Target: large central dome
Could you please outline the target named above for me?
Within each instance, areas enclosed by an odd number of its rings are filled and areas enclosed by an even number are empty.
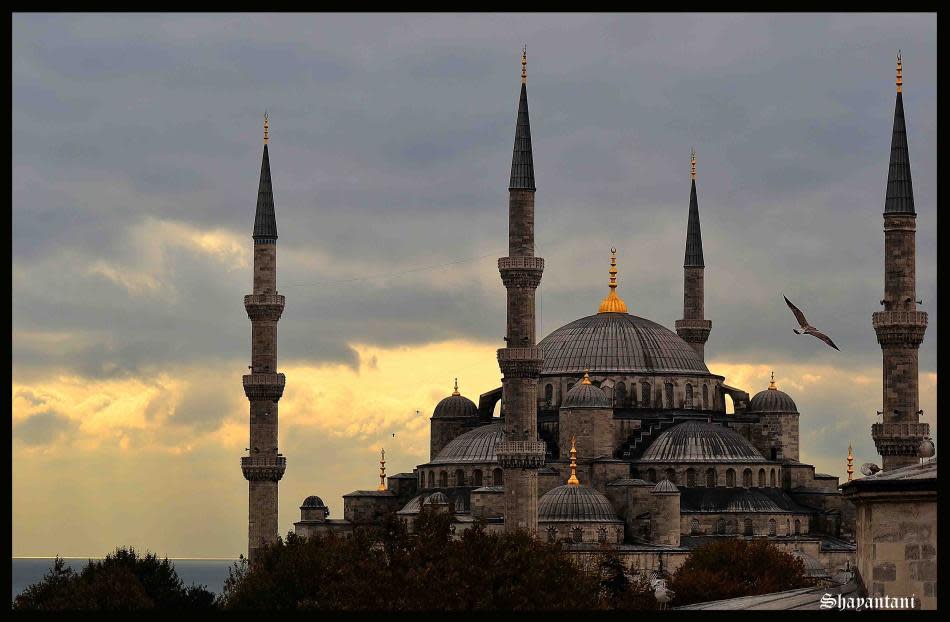
[[[709,373],[708,369],[696,351],[674,332],[652,321],[625,313],[605,312],[578,319],[554,331],[538,344],[543,353],[542,375],[580,375],[586,369],[598,373]]]

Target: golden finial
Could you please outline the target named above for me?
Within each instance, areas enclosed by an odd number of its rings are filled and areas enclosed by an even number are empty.
[[[385,451],[383,448],[381,451],[380,468],[380,482],[377,491],[383,491],[387,490],[386,484],[385,473]]]
[[[264,117],[264,145],[268,144],[269,117],[268,113],[265,110]]]
[[[897,93],[902,93],[902,66],[901,53],[899,49],[897,57],[896,82]]]
[[[589,376],[589,369],[585,369],[583,378],[581,382],[586,385],[590,385],[591,383]]]
[[[610,290],[608,294],[602,301],[597,313],[627,313],[627,307],[625,303],[616,293],[617,283],[616,248],[611,248],[611,266],[609,272],[610,276],[609,283]]]
[[[578,486],[580,483],[576,475],[576,466],[577,468],[576,459],[576,437],[572,437],[571,442],[572,443],[570,453],[570,476],[567,481],[567,485],[572,486]]]
[[[694,147],[691,151],[691,179],[694,180],[696,179],[696,153]]]
[[[852,481],[854,471],[853,464],[854,457],[852,447],[850,443],[849,445],[847,461],[847,465],[848,481]]]
[[[770,390],[777,390],[774,379],[774,371],[772,371],[771,374],[771,379],[770,384],[768,388]]]
[[[451,394],[454,396],[459,396],[460,394],[458,388],[458,383],[457,378],[455,378],[454,389],[453,393]]]
[[[522,84],[526,84],[526,44],[522,51],[522,73],[521,78]]]

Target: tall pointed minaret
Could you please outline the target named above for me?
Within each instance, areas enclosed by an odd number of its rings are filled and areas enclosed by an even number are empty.
[[[535,291],[540,282],[544,265],[543,259],[534,256],[534,221],[535,185],[526,86],[526,50],[522,51],[522,80],[509,187],[509,255],[498,260],[500,274],[507,291],[507,322],[506,347],[498,350],[497,357],[503,377],[502,410],[504,417],[504,441],[496,446],[496,454],[503,469],[506,531],[526,530],[534,534],[537,530],[538,508],[537,470],[544,465],[545,444],[537,439],[537,390],[543,355],[536,345]]]
[[[277,231],[268,152],[268,118],[265,112],[264,123],[264,143],[258,196],[253,233],[253,293],[244,297],[245,308],[252,325],[250,374],[243,376],[244,391],[250,403],[250,416],[249,455],[241,458],[242,471],[249,484],[249,504],[248,557],[253,564],[260,548],[275,541],[278,535],[278,482],[283,476],[287,461],[278,451],[278,403],[285,385],[285,375],[277,372],[277,324],[284,308],[285,297],[276,292],[276,253]]]
[[[711,330],[711,321],[704,318],[704,263],[696,185],[696,162],[695,151],[691,151],[691,186],[684,266],[684,295],[683,318],[675,322],[675,328],[678,335],[685,341],[703,358],[705,344]]]
[[[929,435],[929,424],[919,422],[918,353],[927,325],[927,313],[917,310],[915,265],[916,261],[916,218],[902,97],[902,61],[897,53],[896,101],[884,211],[885,265],[884,311],[872,313],[872,323],[883,352],[883,422],[872,425],[872,437],[883,461],[882,468],[887,470],[918,463],[921,442]]]

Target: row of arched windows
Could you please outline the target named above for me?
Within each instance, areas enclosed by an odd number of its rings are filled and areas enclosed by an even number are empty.
[[[468,486],[480,487],[484,485],[483,478],[483,473],[481,469],[474,469],[470,477],[466,477],[465,471],[461,469],[456,469],[452,476],[451,486],[457,487]],[[437,477],[435,471],[420,472],[420,488],[436,488],[436,476],[438,479],[438,488],[448,488],[450,484],[449,472],[445,470],[440,470]],[[495,468],[491,473],[492,485],[499,486],[503,485],[503,472],[501,468]]]
[[[736,519],[731,519],[719,518],[715,524],[715,533],[719,535],[729,535],[737,533],[738,523]],[[802,524],[800,520],[796,519],[793,524],[790,519],[786,519],[786,531],[787,535],[801,535]],[[755,535],[753,522],[751,518],[745,518],[743,521],[743,535],[751,536]],[[697,519],[692,519],[690,523],[690,531],[692,535],[697,535],[702,533],[701,525]],[[769,536],[777,536],[777,521],[770,518],[767,524]]]
[[[674,384],[670,382],[664,382],[663,403],[653,403],[651,396],[653,386],[650,382],[642,381],[640,385],[640,397],[639,402],[633,389],[629,393],[625,382],[617,382],[613,388],[613,401],[615,407],[638,406],[648,408],[659,407],[672,408],[676,407],[674,400]],[[694,399],[694,388],[692,383],[685,383],[685,396],[680,406],[687,409],[698,408],[705,410],[711,409],[709,386],[703,382],[701,392],[701,403]],[[554,405],[554,384],[546,383],[543,392],[545,403],[549,406]],[[569,390],[574,386],[575,382],[569,382],[566,389]],[[593,383],[599,386],[599,381]]]
[[[705,487],[716,487],[719,483],[716,469],[711,467],[705,470],[703,479]],[[697,486],[698,471],[692,467],[685,470],[685,484],[688,488]],[[747,467],[742,473],[742,486],[746,488],[753,488],[753,470]],[[736,487],[736,471],[730,468],[725,470],[725,487]],[[669,467],[661,474],[673,484],[679,484],[676,471]],[[766,487],[767,470],[761,467],[758,472],[758,487],[762,488]],[[768,472],[769,487],[777,487],[777,478],[776,469],[772,468]],[[654,467],[646,470],[646,480],[652,482],[657,482],[658,472]]]
[[[569,530],[570,538],[570,542],[579,543],[583,542],[583,529],[579,527],[575,527]],[[608,540],[608,529],[604,525],[596,529],[597,542],[606,543]],[[548,543],[553,543],[557,541],[559,533],[557,528],[552,526],[546,529]],[[622,542],[622,530],[617,529],[616,542]]]

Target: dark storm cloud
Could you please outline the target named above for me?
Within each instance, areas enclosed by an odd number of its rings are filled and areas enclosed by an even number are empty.
[[[621,248],[621,290],[633,312],[671,326],[680,313],[690,146],[698,150],[700,207],[707,264],[707,315],[714,321],[708,351],[723,359],[876,362],[880,355],[869,320],[882,291],[882,211],[893,108],[893,54],[902,47],[905,63],[905,103],[918,212],[918,289],[932,322],[921,353],[921,371],[935,369],[936,317],[935,20],[929,15],[643,15],[611,16],[457,15],[17,16],[13,25],[13,194],[14,330],[22,333],[67,332],[83,337],[52,350],[26,334],[13,341],[16,364],[64,366],[92,376],[131,374],[209,357],[247,358],[248,324],[240,300],[250,287],[250,273],[184,247],[169,247],[159,269],[132,233],[150,218],[239,235],[248,249],[260,164],[261,112],[272,112],[271,156],[281,245],[280,286],[289,301],[281,327],[284,358],[356,362],[350,343],[411,344],[456,337],[499,340],[505,299],[493,260],[505,251],[508,168],[515,117],[521,43],[529,44],[529,93],[538,185],[538,248],[548,262],[541,293],[543,333],[593,310],[604,291],[607,248]],[[783,292],[843,347],[840,356],[794,335]],[[90,269],[99,262],[152,278],[154,287],[135,293]],[[476,257],[474,261],[416,273],[409,270]],[[312,265],[287,259],[310,253],[323,258]]]
[[[63,435],[75,430],[76,424],[69,418],[52,410],[47,410],[33,415],[26,419],[13,424],[13,437],[28,445],[44,445],[52,443]]]

